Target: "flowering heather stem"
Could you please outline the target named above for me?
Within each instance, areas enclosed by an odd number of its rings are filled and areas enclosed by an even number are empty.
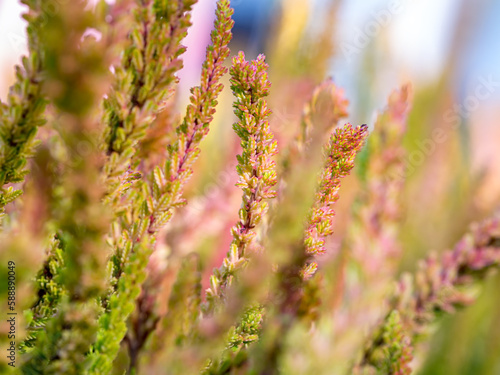
[[[192,174],[191,166],[199,154],[198,145],[207,133],[214,114],[218,96],[224,86],[218,82],[227,69],[222,65],[229,54],[228,44],[232,38],[231,30],[233,23],[231,16],[233,12],[228,0],[220,0],[217,5],[215,28],[211,33],[212,44],[207,47],[206,59],[202,68],[202,74],[201,85],[192,89],[191,104],[187,107],[187,112],[182,124],[177,129],[178,136],[174,144],[169,146],[167,152],[169,156],[163,168],[156,167],[149,176],[149,184],[142,183],[143,192],[138,193],[132,200],[140,217],[139,222],[145,222],[139,226],[134,220],[129,220],[124,226],[130,233],[129,240],[133,241],[145,233],[154,236],[160,228],[166,224],[172,216],[172,209],[185,203],[182,198],[182,188]],[[126,254],[121,258],[126,259]],[[134,233],[129,230],[134,229]]]
[[[339,198],[339,191],[342,179],[349,175],[353,167],[356,156],[368,135],[368,129],[365,124],[354,128],[350,123],[345,126],[334,130],[324,150],[326,160],[319,176],[319,182],[306,224],[302,246],[295,250],[291,260],[281,270],[280,280],[284,298],[280,303],[279,308],[282,312],[296,316],[299,310],[302,297],[303,281],[307,280],[316,272],[317,264],[313,261],[316,256],[325,253],[325,238],[333,233],[333,219],[335,215],[333,207]]]
[[[354,128],[348,123],[344,128],[336,129],[333,133],[325,150],[327,159],[324,168],[321,173],[319,186],[315,196],[313,206],[309,215],[305,233],[304,245],[306,253],[311,260],[315,255],[325,254],[325,238],[333,233],[333,220],[335,213],[333,207],[339,198],[339,191],[341,183],[341,179],[348,176],[354,165],[354,160],[358,152],[361,148],[368,134],[368,130],[366,125],[364,125]],[[308,262],[303,271],[303,277],[306,279],[311,277],[315,272],[318,265],[314,262]]]
[[[404,216],[402,199],[405,183],[403,172],[405,165],[405,150],[403,146],[403,140],[406,133],[406,123],[411,104],[411,87],[406,85],[390,93],[387,106],[378,116],[364,152],[360,156],[360,164],[359,173],[362,187],[353,205],[353,215],[343,244],[346,262],[340,274],[348,274],[357,276],[339,280],[336,285],[343,290],[338,301],[351,301],[336,312],[351,324],[335,326],[337,334],[356,330],[361,345],[363,333],[377,322],[385,312],[380,301],[384,299],[392,284],[398,263],[402,254],[402,246],[400,236]]]
[[[113,274],[112,283],[116,287],[124,265],[136,239],[141,239],[147,227],[149,219],[138,218],[139,212],[148,194],[146,181],[139,181],[142,176],[134,171],[139,161],[136,156],[138,144],[144,137],[147,129],[154,121],[158,113],[158,106],[172,90],[172,85],[178,81],[174,74],[183,66],[179,56],[186,50],[180,43],[190,25],[190,13],[194,0],[182,0],[166,3],[161,1],[137,0],[134,10],[135,24],[129,35],[130,43],[123,56],[121,65],[115,68],[115,80],[110,95],[103,101],[106,111],[105,122],[107,126],[104,144],[108,157],[105,167],[105,174],[109,188],[105,200],[113,209],[120,224],[111,230],[111,244],[115,251],[109,264]],[[136,217],[125,217],[129,211],[135,211]],[[135,188],[124,197],[131,186]]]
[[[105,189],[100,178],[104,157],[99,151],[99,125],[94,110],[106,89],[109,59],[104,39],[101,43],[82,37],[85,31],[103,21],[106,6],[104,2],[99,3],[95,12],[83,11],[80,2],[62,4],[43,27],[40,36],[46,64],[46,92],[53,102],[58,114],[57,127],[65,148],[68,160],[58,188],[59,194],[54,211],[54,218],[63,250],[62,257],[64,267],[58,276],[67,293],[63,298],[57,311],[40,333],[34,350],[26,354],[22,372],[52,374],[61,373],[78,374],[83,372],[85,354],[95,338],[97,317],[99,310],[96,300],[104,291],[106,278],[104,274],[106,258],[104,236],[108,230],[110,215],[101,202]]]
[[[54,314],[62,298],[67,295],[67,291],[60,282],[58,276],[64,267],[63,251],[61,241],[56,235],[50,245],[50,249],[46,252],[44,262],[36,277],[36,286],[38,289],[38,300],[32,305],[30,313],[30,321],[27,327],[27,336],[20,346],[21,353],[25,353],[35,346],[38,333],[43,330],[47,323]]]
[[[285,156],[281,162],[281,169],[280,174],[279,189],[280,193],[286,186],[286,179],[293,165],[307,156],[307,151],[315,147],[322,147],[325,139],[337,125],[340,120],[348,116],[347,110],[348,100],[345,98],[343,90],[338,88],[331,79],[327,79],[319,85],[315,87],[311,99],[304,105],[300,127],[293,141],[285,152]]]
[[[159,105],[172,90],[172,84],[176,82],[175,72],[181,68],[182,64],[179,58],[185,49],[180,43],[190,25],[189,12],[195,1],[187,0],[165,3],[158,1],[137,1],[133,13],[135,22],[129,36],[129,44],[123,55],[121,64],[114,67],[114,82],[111,91],[104,101],[106,131],[104,145],[107,152],[107,159],[104,165],[104,176],[108,189],[103,197],[119,221],[127,220],[122,217],[135,204],[142,204],[145,193],[144,184],[136,184],[134,191],[123,200],[124,193],[142,176],[129,167],[132,163],[134,168],[139,160],[133,159],[139,141],[143,138],[145,131],[155,118]],[[114,254],[110,264],[114,276],[121,274],[123,265],[132,246],[124,246],[121,231],[117,233],[116,226],[111,230],[110,243],[115,248],[128,248],[128,252],[122,250]],[[125,24],[121,19],[129,11],[127,0],[115,3],[111,10],[112,21],[119,34]],[[148,225],[147,219],[143,225],[134,224],[128,239],[133,238],[135,233]],[[119,282],[115,276],[114,286]],[[45,290],[49,295],[53,289]]]
[[[41,91],[43,54],[40,47],[39,35],[40,25],[45,15],[42,9],[42,0],[24,0],[23,3],[28,6],[28,12],[23,16],[28,22],[27,28],[29,56],[22,59],[22,66],[16,66],[16,75],[17,81],[10,89],[6,104],[0,102],[0,221],[3,214],[5,205],[17,198],[23,192],[6,186],[8,184],[22,182],[28,171],[24,169],[26,165],[26,158],[33,154],[36,143],[34,139],[39,126],[45,123],[43,116],[46,105],[46,101]]]
[[[112,259],[114,284],[117,289],[108,302],[114,307],[102,316],[99,323],[100,327],[97,341],[93,348],[90,358],[92,373],[99,374],[109,370],[118,352],[120,343],[126,333],[125,322],[134,308],[134,304],[140,292],[140,287],[146,276],[146,268],[149,256],[154,246],[157,233],[171,218],[173,208],[183,204],[181,197],[183,186],[192,173],[191,166],[199,153],[198,144],[208,132],[208,127],[213,118],[218,95],[222,89],[222,85],[218,82],[227,69],[222,65],[229,54],[228,44],[232,36],[231,31],[233,24],[231,17],[233,12],[227,0],[220,0],[217,7],[215,28],[211,35],[212,43],[207,49],[206,59],[203,65],[201,85],[192,90],[191,103],[188,107],[183,123],[177,129],[178,139],[168,149],[168,158],[163,168],[156,167],[146,181],[140,181],[137,188],[132,191],[129,197],[130,204],[129,215],[122,217],[119,225],[121,236],[117,245],[117,252]],[[137,348],[138,342],[129,347]]]
[[[276,193],[270,189],[277,183],[275,162],[271,159],[277,152],[277,144],[269,127],[268,117],[271,113],[264,98],[269,94],[270,83],[267,74],[268,66],[265,62],[265,56],[260,54],[256,60],[248,63],[243,52],[233,59],[233,65],[231,69],[231,88],[237,99],[234,105],[236,115],[240,121],[232,126],[240,138],[243,150],[242,154],[237,156],[238,162],[237,170],[239,177],[238,186],[243,189],[242,206],[239,211],[239,220],[232,230],[233,239],[228,254],[220,268],[216,270],[210,280],[212,286],[207,291],[208,311],[213,310],[216,302],[223,298],[225,289],[230,285],[233,275],[246,261],[246,251],[251,247],[256,234],[255,229],[268,209],[268,204],[265,199],[275,198]]]
[[[140,181],[129,195],[125,204],[121,198],[126,190],[140,177],[128,168],[136,149],[137,143],[143,136],[144,130],[156,115],[158,105],[168,93],[176,79],[174,74],[182,66],[179,56],[185,49],[179,44],[190,24],[188,12],[195,1],[188,0],[172,3],[148,2],[144,8],[139,1],[134,12],[138,27],[130,33],[130,46],[125,52],[121,66],[115,67],[115,81],[111,92],[105,102],[107,133],[106,139],[108,158],[104,170],[108,188],[106,201],[119,217],[120,225],[113,228],[111,239],[112,246],[117,249],[108,265],[111,270],[114,291],[122,289],[127,292],[120,297],[124,311],[129,310],[126,314],[114,313],[112,317],[117,325],[115,333],[111,324],[103,331],[90,362],[94,361],[107,369],[118,350],[120,340],[126,330],[124,323],[130,312],[126,299],[135,300],[138,287],[144,278],[144,268],[153,245],[156,231],[168,218],[170,213],[162,211],[162,206],[167,200],[167,196],[159,194],[159,184],[163,181],[162,172],[158,169],[150,176],[152,194],[159,200],[163,198],[162,202],[148,198],[149,192],[146,182]],[[231,12],[228,1],[219,6],[218,28],[212,36],[214,46],[209,47],[203,75],[212,77],[210,84],[204,88],[209,91],[218,83],[224,58],[228,54],[227,45],[230,39]],[[61,289],[51,287],[44,291],[50,306],[38,310],[47,312],[56,308]],[[119,280],[123,272],[127,273],[134,269],[134,276],[124,281]],[[112,14],[122,15],[125,2],[117,5]],[[143,206],[150,208],[159,203],[158,211],[144,213]],[[117,345],[100,345],[111,338],[113,342],[117,340]],[[113,301],[105,301],[115,306],[121,306],[112,295]],[[107,353],[103,360],[99,359],[99,350]],[[47,285],[42,274],[40,285]],[[156,55],[157,51],[163,51],[159,59]],[[132,213],[127,217],[123,216],[127,211]],[[124,269],[126,262],[131,266]],[[103,317],[103,323],[110,317]],[[45,317],[39,316],[41,323]],[[139,245],[134,242],[141,239]],[[92,364],[92,369],[99,369]],[[141,254],[133,254],[139,250]],[[195,113],[194,118],[200,117]]]
[[[177,140],[167,148],[167,160],[162,168],[156,168],[151,175],[153,203],[150,207],[150,219],[148,227],[148,233],[154,233],[171,219],[173,208],[183,205],[185,202],[182,198],[183,187],[193,173],[192,166],[200,152],[198,147],[203,138],[208,134],[210,124],[213,119],[218,97],[224,86],[219,82],[222,76],[228,71],[223,64],[229,53],[228,45],[232,37],[231,29],[234,23],[231,18],[233,11],[228,0],[220,0],[217,5],[215,27],[211,34],[211,45],[207,46],[206,58],[202,67],[201,84],[191,90],[192,94],[183,122],[177,129]]]
[[[377,341],[377,353],[369,353],[370,359],[364,364],[353,369],[353,374],[358,375],[365,374],[370,365],[375,367],[379,373],[399,375],[409,375],[413,372],[410,365],[413,358],[413,350],[412,339],[408,334],[401,320],[400,314],[397,310],[393,310],[386,318],[384,322],[376,333]]]
[[[131,162],[135,166],[140,161],[133,157],[137,152],[137,145],[144,137],[149,126],[153,124],[157,114],[159,105],[172,93],[172,85],[178,81],[175,74],[182,66],[181,56],[185,49],[180,43],[185,36],[190,25],[190,12],[196,0],[179,0],[166,3],[152,0],[136,0],[133,11],[134,19],[133,27],[128,36],[129,44],[123,54],[121,64],[115,67],[113,88],[104,102],[106,131],[104,144],[109,158],[105,168],[109,186],[108,193],[111,199],[121,192],[120,183]]]
[[[348,116],[347,108],[348,102],[344,95],[344,91],[336,86],[332,79],[327,79],[315,88],[310,101],[304,107],[300,131],[295,140],[294,145],[298,152],[305,152],[306,148],[312,146],[321,139],[325,133],[330,133],[340,120]]]
[[[401,247],[398,237],[399,227],[401,220],[401,197],[405,181],[401,174],[404,168],[404,160],[405,152],[402,144],[403,138],[406,133],[406,121],[410,106],[411,90],[409,86],[403,86],[400,90],[396,90],[389,96],[387,108],[378,117],[367,145],[367,159],[362,169],[362,178],[366,187],[362,192],[358,200],[359,211],[351,228],[349,245],[352,249],[352,256],[362,268],[363,276],[368,284],[376,279],[380,279],[379,270],[384,267],[389,278],[394,270],[395,264],[401,254]]]
[[[153,242],[151,238],[146,235],[130,249],[127,258],[127,263],[122,272],[123,272],[116,285],[114,292],[108,299],[106,312],[99,317],[97,336],[86,359],[88,374],[105,374],[110,372],[114,361],[120,349],[120,345],[127,331],[127,320],[135,307],[135,300],[139,297],[141,290],[141,286],[146,277],[146,267],[153,248]]]
[[[64,271],[64,263],[61,256],[64,251],[63,240],[56,234],[55,239],[46,251],[47,255],[44,265],[39,271],[36,277],[36,283],[38,287],[38,299],[31,309],[32,319],[28,327],[28,338],[21,345],[22,351],[27,350],[34,345],[38,333],[44,326],[48,319],[54,315],[62,297],[66,296],[68,292],[61,281],[60,273]],[[129,0],[118,0],[111,6],[100,4],[99,7],[102,17],[107,16],[112,17],[102,21],[99,25],[103,38],[102,43],[106,45],[106,55],[111,59],[105,63],[110,65],[110,61],[115,60],[124,35],[124,27],[128,26]],[[131,173],[123,173],[120,186],[116,187],[115,194],[122,193],[138,176]],[[99,180],[105,179],[108,188],[110,184],[110,177],[107,173],[109,165],[112,161],[102,159],[99,164],[101,170]],[[93,141],[92,147],[98,144],[101,149],[103,141],[92,133]],[[109,205],[109,209],[116,215],[118,210],[123,207]],[[106,189],[100,192],[103,200],[110,191]],[[86,143],[82,143],[77,146],[81,149],[86,147]],[[102,132],[100,126],[95,132]],[[99,86],[108,82],[98,82]],[[109,96],[113,98],[113,91]]]
[[[368,130],[366,125],[359,126],[354,128],[349,123],[345,127],[337,129],[332,133],[329,141],[325,148],[325,162],[319,178],[319,184],[309,216],[305,231],[303,243],[299,245],[292,245],[292,252],[280,267],[276,276],[278,292],[273,299],[274,308],[267,318],[263,329],[264,335],[255,349],[254,355],[258,357],[254,359],[253,373],[260,374],[278,374],[278,363],[283,352],[286,338],[294,323],[301,319],[301,313],[304,308],[304,283],[315,271],[317,266],[312,260],[315,256],[324,252],[325,237],[332,233],[332,220],[334,213],[332,206],[337,202],[341,179],[349,174],[353,167],[356,154],[361,148],[368,134]]]
[[[390,311],[397,311],[400,316],[403,327],[412,344],[422,336],[426,334],[427,329],[441,314],[452,314],[459,308],[473,303],[474,299],[470,294],[470,287],[487,276],[491,268],[497,268],[500,264],[500,218],[496,216],[473,227],[457,244],[453,250],[444,253],[439,260],[434,254],[421,262],[415,276],[404,275],[398,283],[396,292],[390,302]],[[390,344],[380,338],[381,329],[378,329],[367,344],[359,367],[374,367],[378,369],[386,359],[383,354]],[[385,325],[391,314],[380,325]]]

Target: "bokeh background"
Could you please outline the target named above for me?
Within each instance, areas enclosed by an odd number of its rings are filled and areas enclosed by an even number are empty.
[[[250,58],[264,52],[271,66],[273,127],[281,144],[286,144],[297,129],[303,103],[309,98],[314,86],[330,76],[350,100],[350,123],[373,125],[377,112],[383,108],[390,92],[408,81],[413,85],[414,99],[406,140],[408,173],[405,194],[404,220],[401,238],[405,249],[400,271],[413,270],[417,260],[430,251],[440,252],[451,247],[473,221],[482,219],[497,210],[500,199],[500,20],[500,0],[344,0],[234,0],[235,38],[232,44],[233,52],[242,48]],[[240,194],[235,187],[234,156],[239,150],[230,125],[232,119],[229,90],[224,91],[213,129],[207,139],[192,182],[188,190],[190,205],[176,216],[166,241],[175,251],[196,247],[202,253],[217,243],[219,248],[226,249],[230,239],[229,229],[235,221]],[[441,319],[429,344],[420,349],[429,355],[420,365],[420,374],[500,374],[500,276],[490,279],[481,292],[477,303],[453,316]],[[26,51],[26,39],[21,15],[23,7],[13,0],[0,0],[0,99],[4,99],[13,80],[14,66]],[[184,42],[188,47],[175,104],[182,112],[189,94],[189,87],[198,84],[200,69],[213,20],[215,0],[199,0],[193,15],[194,27]],[[344,232],[341,218],[349,214],[349,189],[353,186],[347,185],[338,214],[337,241],[332,241],[331,247],[338,246]],[[209,222],[193,222],[199,210],[207,210],[208,205],[213,213]],[[224,254],[207,255],[207,271],[219,263]],[[433,129],[444,129],[445,136],[435,140]]]

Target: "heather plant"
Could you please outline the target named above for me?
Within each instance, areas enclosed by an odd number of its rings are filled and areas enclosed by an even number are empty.
[[[38,0],[25,0],[29,54],[16,69],[16,78],[5,103],[0,103],[0,212],[1,216],[0,260],[16,264],[16,336],[12,339],[6,321],[0,324],[2,353],[15,346],[13,359],[1,357],[1,371],[28,374],[344,374],[412,374],[426,353],[423,343],[432,335],[431,325],[473,303],[481,283],[500,265],[499,218],[494,215],[474,225],[450,252],[427,255],[412,272],[399,272],[406,246],[402,220],[405,215],[405,139],[413,96],[409,84],[393,92],[373,125],[341,123],[348,115],[348,102],[341,87],[323,75],[334,46],[329,38],[331,24],[313,35],[295,36],[311,43],[304,57],[289,44],[274,53],[273,61],[285,64],[276,81],[284,82],[288,74],[303,74],[314,83],[306,93],[295,94],[302,103],[290,129],[278,126],[272,110],[287,92],[279,85],[273,98],[273,67],[261,53],[253,61],[240,51],[229,61],[234,13],[229,0],[217,0],[214,25],[201,69],[200,84],[192,89],[186,110],[174,115],[185,48],[182,43],[191,25],[191,14],[196,0],[118,0],[114,2],[58,1],[55,7]],[[216,111],[225,106],[223,90],[227,72],[233,103],[234,154],[237,163],[229,178],[231,186],[218,186],[213,199],[186,213],[197,196],[192,186],[200,183],[206,139],[218,120]],[[215,223],[221,232],[209,238],[209,223]],[[345,195],[352,203],[346,211],[340,206]],[[275,40],[286,33],[282,24]],[[331,4],[328,15],[333,16],[337,8]]]

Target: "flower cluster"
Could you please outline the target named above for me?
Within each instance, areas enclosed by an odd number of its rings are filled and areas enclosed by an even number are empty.
[[[304,244],[306,253],[310,256],[322,254],[326,251],[325,246],[325,238],[333,233],[333,220],[335,213],[333,207],[339,198],[340,180],[348,175],[354,166],[354,160],[358,152],[361,148],[368,134],[368,127],[364,125],[355,128],[348,124],[345,127],[337,129],[332,134],[328,144],[325,148],[326,160],[324,169],[321,173],[319,185],[309,217],[305,233]],[[307,279],[315,273],[317,266],[315,262],[311,262],[306,265],[303,271],[303,277]]]
[[[190,12],[195,1],[187,0],[169,3],[153,1],[136,1],[136,6],[131,10],[134,16],[133,27],[128,36],[128,43],[123,54],[121,64],[114,67],[115,71],[113,88],[104,102],[106,130],[105,143],[110,160],[107,165],[107,173],[110,179],[111,188],[116,188],[116,181],[129,166],[131,159],[137,151],[137,144],[145,135],[146,131],[152,124],[158,112],[158,106],[173,93],[173,84],[177,82],[175,74],[182,66],[181,56],[185,49],[180,43],[185,36],[190,25]],[[134,164],[139,162],[135,159]]]
[[[280,184],[282,184],[293,165],[296,164],[299,158],[305,158],[309,149],[323,146],[324,140],[338,124],[338,122],[348,116],[348,112],[347,107],[349,102],[345,97],[343,90],[335,85],[332,79],[328,79],[315,87],[310,99],[304,106],[302,112],[301,125],[292,143],[286,151],[282,164],[282,169],[280,172]]]
[[[485,277],[490,269],[500,264],[500,245],[498,241],[500,234],[500,219],[496,216],[472,227],[471,232],[462,238],[452,250],[444,253],[440,259],[432,255],[421,262],[415,275],[405,274],[397,284],[396,291],[389,303],[391,311],[381,325],[387,325],[393,314],[398,314],[403,328],[409,340],[409,345],[413,345],[416,339],[426,334],[430,325],[442,314],[452,314],[458,308],[471,304],[474,300],[471,289],[474,284]],[[374,367],[381,370],[380,356],[384,357],[383,353],[388,350],[391,343],[381,340],[383,329],[375,333],[364,352],[361,367]]]
[[[500,262],[500,245],[498,239],[500,235],[500,220],[497,216],[471,227],[471,232],[464,236],[456,245],[453,250],[444,253],[440,259],[432,255],[421,262],[414,277],[404,276],[397,285],[397,293],[391,303],[394,309],[401,311],[401,315],[404,322],[411,327],[415,335],[423,334],[427,325],[433,321],[439,312],[453,313],[456,308],[467,305],[474,301],[470,292],[470,287],[477,281],[483,279],[491,268],[497,266]]]
[[[245,60],[245,56],[241,51],[238,56],[234,58],[231,70],[231,88],[237,100],[234,105],[236,116],[241,120],[233,125],[234,130],[241,140],[242,154],[238,156],[238,163],[237,170],[239,177],[237,186],[243,190],[242,205],[239,211],[239,220],[231,231],[233,238],[228,254],[220,268],[216,270],[210,280],[211,288],[207,290],[207,299],[211,310],[216,301],[224,296],[224,290],[230,285],[233,275],[246,262],[246,251],[251,249],[256,233],[255,229],[268,209],[268,204],[265,200],[273,198],[277,195],[271,188],[277,183],[276,164],[272,158],[277,152],[277,144],[270,129],[268,118],[271,113],[264,98],[269,94],[270,83],[268,79],[267,70],[268,66],[263,55],[259,55],[257,59],[249,63]]]
[[[286,345],[295,324],[300,325],[309,314],[313,306],[317,304],[316,287],[309,288],[310,278],[315,273],[317,266],[311,259],[319,253],[318,249],[324,249],[324,238],[331,233],[332,219],[334,215],[333,206],[338,199],[338,191],[340,187],[341,179],[347,176],[353,168],[356,155],[363,145],[368,133],[368,129],[366,125],[355,127],[347,123],[344,127],[334,130],[324,148],[325,159],[318,179],[319,186],[316,187],[305,230],[302,229],[303,236],[302,243],[296,243],[293,237],[286,239],[280,238],[281,246],[289,246],[287,259],[282,259],[280,263],[274,266],[278,270],[272,279],[276,285],[273,291],[272,302],[267,304],[264,310],[264,317],[263,337],[257,344],[254,355],[256,359],[252,364],[248,363],[252,371],[258,373],[272,369],[270,373],[276,373],[279,361],[285,350]],[[289,216],[280,216],[276,218],[270,234],[272,236],[281,237],[280,232]],[[295,192],[288,191],[289,196],[293,197]],[[240,348],[239,353],[245,352]]]
[[[181,66],[179,56],[184,50],[180,43],[189,25],[189,12],[194,1],[181,1],[177,5],[149,2],[145,8],[139,2],[131,11],[135,18],[134,26],[142,30],[133,29],[128,35],[126,52],[120,65],[115,66],[112,90],[105,99],[105,115],[103,121],[107,127],[107,134],[104,139],[106,158],[98,157],[98,150],[91,151],[97,158],[94,167],[89,159],[86,165],[90,182],[94,177],[107,182],[107,190],[99,190],[94,183],[92,199],[106,210],[110,209],[117,220],[111,228],[109,242],[115,251],[106,268],[102,262],[107,253],[101,251],[100,265],[90,258],[94,266],[79,265],[78,270],[110,271],[111,288],[103,296],[104,274],[84,277],[72,270],[78,259],[73,260],[67,256],[90,256],[91,252],[71,253],[74,243],[65,241],[65,230],[71,231],[72,220],[61,222],[62,231],[49,252],[49,257],[37,279],[40,290],[40,298],[32,309],[27,340],[21,345],[31,354],[25,368],[38,368],[56,365],[50,361],[51,355],[40,350],[57,350],[57,336],[52,336],[52,330],[59,330],[64,321],[52,318],[56,314],[67,314],[74,294],[71,279],[81,287],[85,286],[77,279],[103,283],[90,294],[98,296],[107,311],[98,318],[97,338],[85,362],[77,360],[92,373],[104,373],[109,371],[127,330],[126,321],[140,292],[140,287],[146,276],[146,266],[153,247],[157,231],[172,217],[171,209],[181,204],[179,190],[189,177],[190,165],[200,153],[196,147],[208,130],[222,86],[218,81],[227,69],[222,65],[229,52],[227,45],[231,39],[232,11],[228,1],[219,1],[215,29],[212,35],[212,45],[208,47],[202,74],[202,86],[194,89],[192,102],[200,105],[190,105],[183,123],[178,130],[178,140],[169,148],[170,156],[166,164],[173,159],[174,148],[181,163],[175,170],[171,181],[166,180],[164,169],[157,168],[141,182],[141,174],[133,171],[139,165],[134,155],[147,127],[152,125],[160,103],[172,89],[171,84],[176,82],[175,73]],[[119,31],[127,17],[126,4],[118,3],[110,11],[116,35],[103,38],[104,42],[121,43]],[[84,110],[72,108],[68,89],[66,103],[56,97],[65,112],[84,116]],[[91,119],[69,128],[77,132],[91,125]],[[60,17],[65,22],[72,9],[68,8],[68,13],[61,12]],[[80,142],[82,137],[74,137],[72,133],[66,139]],[[59,79],[65,84],[75,77],[63,77]],[[99,315],[91,303],[89,314]],[[99,220],[82,217],[90,223],[98,224]],[[98,132],[88,127],[92,137],[98,137]],[[65,181],[67,185],[76,175],[71,173]],[[97,138],[88,142],[93,146],[100,144]],[[75,163],[83,162],[79,155],[75,154]],[[93,49],[87,48],[82,62]],[[86,341],[92,336],[87,333],[81,335]],[[102,220],[101,230],[109,226]],[[96,88],[103,90],[103,81]],[[101,220],[110,217],[101,213]],[[38,337],[43,327],[47,331]],[[68,212],[73,210],[75,206],[68,206]],[[96,65],[96,71],[105,72]],[[83,300],[89,299],[90,295],[84,295]],[[69,295],[69,308],[65,305]],[[72,146],[77,152],[81,147]],[[156,58],[162,50],[161,59]],[[64,44],[54,43],[50,47]],[[74,46],[80,45],[72,40]]]
[[[372,353],[368,354],[369,360],[380,372],[389,374],[404,375],[408,375],[412,373],[410,364],[413,358],[413,353],[412,340],[405,332],[399,312],[394,309],[389,315],[378,333],[379,341],[381,348],[377,353],[378,357],[374,356]],[[363,373],[363,365],[354,369],[353,373],[358,374]]]
[[[355,221],[350,228],[352,234],[349,243],[353,259],[363,268],[365,276],[376,275],[381,267],[387,266],[388,270],[393,268],[401,253],[401,247],[398,236],[398,228],[402,214],[402,196],[405,180],[401,177],[401,173],[404,168],[404,160],[405,152],[402,146],[403,138],[406,133],[406,123],[411,101],[411,88],[406,84],[400,89],[392,92],[388,100],[387,108],[377,117],[373,131],[367,144],[367,149],[364,162],[360,172],[363,181],[366,186],[361,193],[356,204],[359,208]],[[370,234],[363,236],[359,233]]]
[[[403,245],[400,236],[404,212],[403,197],[405,181],[401,174],[404,167],[405,150],[403,146],[403,140],[406,133],[408,115],[411,102],[411,88],[406,85],[390,94],[386,108],[377,116],[373,130],[361,155],[358,172],[362,187],[358,193],[353,205],[353,217],[347,229],[347,234],[342,245],[348,260],[345,265],[345,273],[357,276],[345,279],[342,287],[343,299],[353,301],[347,306],[343,306],[340,313],[352,324],[338,327],[339,332],[351,325],[357,327],[360,339],[363,332],[372,327],[385,314],[379,301],[384,299],[390,288],[395,275],[397,265],[401,258]],[[384,273],[380,275],[380,269],[384,269]]]

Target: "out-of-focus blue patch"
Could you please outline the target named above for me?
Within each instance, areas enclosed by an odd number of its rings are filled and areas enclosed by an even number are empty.
[[[473,34],[469,40],[467,45],[463,50],[463,65],[459,71],[461,84],[459,90],[459,100],[462,100],[473,93],[475,88],[481,81],[489,78],[498,83],[500,79],[500,22],[498,22],[500,15],[500,1],[490,1],[477,25],[478,27],[473,30]],[[500,90],[497,85],[490,93],[492,99],[497,100],[500,98]]]
[[[255,55],[259,53],[264,52],[266,45],[265,45],[271,23],[277,9],[277,0],[233,0],[231,3],[234,9],[234,17],[235,25],[233,30],[235,41],[239,44],[251,55]]]

